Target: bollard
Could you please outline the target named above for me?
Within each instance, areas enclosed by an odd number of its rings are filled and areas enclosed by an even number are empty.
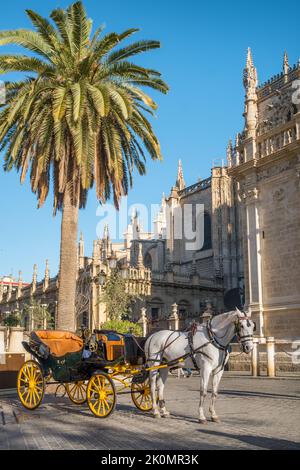
[[[141,316],[138,322],[141,326],[143,331],[143,336],[146,337],[147,335],[147,312],[145,307],[144,307],[142,308],[141,309]]]
[[[267,337],[266,341],[267,355],[267,374],[270,378],[275,376],[275,341],[274,337]]]
[[[252,376],[258,376],[259,374],[259,342],[258,338],[254,338],[253,341],[253,347],[251,359],[252,363]]]
[[[5,364],[5,359],[6,341],[6,327],[2,326],[0,326],[0,364]]]
[[[179,330],[179,321],[178,310],[178,306],[175,302],[173,305],[172,303],[172,310],[171,315],[168,320],[170,330],[175,330],[175,331]]]

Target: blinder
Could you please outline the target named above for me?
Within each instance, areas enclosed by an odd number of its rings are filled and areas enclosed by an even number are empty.
[[[239,318],[235,323],[235,332],[238,339],[239,343],[243,343],[249,340],[249,339],[252,340],[253,339],[253,335],[245,335],[241,336],[240,334],[241,328],[241,324],[239,320]],[[254,325],[253,332],[257,331],[256,330],[256,324],[255,322],[251,320],[253,324]],[[247,326],[250,327],[251,325],[250,321],[248,318],[247,320]]]

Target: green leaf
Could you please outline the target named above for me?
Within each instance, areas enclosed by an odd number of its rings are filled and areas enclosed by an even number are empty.
[[[53,95],[53,117],[55,122],[60,121],[63,117],[65,113],[65,99],[67,90],[63,87],[59,87],[54,90]]]
[[[0,45],[15,44],[22,46],[45,57],[49,59],[51,58],[51,54],[52,48],[43,40],[39,34],[33,31],[28,30],[24,29],[18,29],[20,30],[4,31],[0,32]]]
[[[73,99],[73,118],[75,122],[75,124],[78,120],[80,115],[81,99],[81,88],[80,83],[75,83],[71,88],[72,95]]]
[[[152,40],[148,41],[147,40],[145,41],[140,41],[132,44],[128,46],[110,54],[106,60],[110,63],[117,61],[119,61],[137,54],[148,51],[149,50],[157,48],[160,48],[160,43],[161,42]]]
[[[93,103],[94,106],[97,112],[101,117],[105,117],[105,103],[103,95],[101,91],[101,90],[94,86],[90,85],[88,87],[88,91],[92,99]]]

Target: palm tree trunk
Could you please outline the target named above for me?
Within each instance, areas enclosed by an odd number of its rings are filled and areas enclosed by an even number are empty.
[[[61,227],[60,263],[59,280],[58,308],[57,321],[57,328],[62,330],[75,331],[76,327],[75,310],[76,283],[78,262],[77,253],[78,214],[78,205],[73,205],[71,199],[70,192],[66,187],[64,198]]]

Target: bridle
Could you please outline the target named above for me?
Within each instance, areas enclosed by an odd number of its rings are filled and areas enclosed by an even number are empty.
[[[235,334],[237,338],[239,344],[242,344],[248,341],[252,341],[253,339],[253,334],[242,335],[240,334],[242,327],[240,318],[238,318],[235,322]],[[250,327],[251,325],[249,318],[245,318],[247,321],[247,326]],[[254,324],[254,331],[256,330],[256,326],[255,322],[253,322]]]
[[[219,339],[213,331],[212,326],[212,319],[210,319],[207,323],[207,330],[210,341],[214,346],[221,350],[226,351],[228,350],[229,345],[223,345],[218,341]],[[254,340],[253,339],[253,334],[241,335],[241,331],[242,327],[240,318],[238,318],[235,322],[235,334],[237,338],[239,344],[242,344],[248,341]],[[245,314],[245,318],[247,321],[247,326],[251,326],[249,318],[248,319]],[[253,321],[254,325],[254,332],[256,329],[256,325]]]

